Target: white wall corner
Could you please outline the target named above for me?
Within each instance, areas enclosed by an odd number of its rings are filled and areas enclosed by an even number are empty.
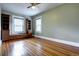
[[[79,47],[79,43],[75,42],[68,41],[64,40],[51,38],[42,36],[34,35],[36,37],[44,39],[53,41],[66,44],[69,45],[77,47]]]

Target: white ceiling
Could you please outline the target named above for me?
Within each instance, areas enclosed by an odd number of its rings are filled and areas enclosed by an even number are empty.
[[[0,5],[2,5],[2,10],[14,13],[27,16],[33,16],[46,11],[57,6],[61,5],[61,3],[42,3],[36,6],[38,8],[34,9],[28,8],[30,9],[26,8],[31,5],[28,3],[4,3]]]

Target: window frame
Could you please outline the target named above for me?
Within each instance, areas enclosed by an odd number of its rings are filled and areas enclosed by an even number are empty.
[[[21,35],[26,33],[26,24],[25,26],[26,22],[25,24],[26,21],[24,17],[16,16],[12,16],[12,19],[10,23],[10,28],[11,26],[10,31],[10,35]],[[14,27],[14,19],[17,19],[24,20],[24,24],[23,27],[24,25],[23,29],[24,28],[22,32],[15,32]]]
[[[42,16],[35,18],[35,32],[40,33],[42,33]],[[40,31],[37,31],[37,27],[38,27],[36,23],[37,20],[41,19],[39,20],[41,20]]]

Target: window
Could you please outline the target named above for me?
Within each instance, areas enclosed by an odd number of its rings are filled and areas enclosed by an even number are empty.
[[[14,17],[12,21],[12,32],[11,30],[12,34],[20,34],[25,33],[25,20],[22,18]]]
[[[23,19],[19,19],[15,18],[13,23],[14,25],[14,31],[18,33],[22,33],[24,31],[23,28],[24,24],[24,20]]]
[[[41,25],[41,18],[37,18],[39,19],[36,19],[36,32],[41,33],[42,28],[41,27],[42,23]]]

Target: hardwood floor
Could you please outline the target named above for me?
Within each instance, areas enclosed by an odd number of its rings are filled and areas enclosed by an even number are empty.
[[[79,47],[76,47],[67,45],[60,43],[47,40],[36,38],[30,38],[28,39],[24,39],[16,41],[11,41],[3,42],[2,47],[2,55],[5,56],[79,56]]]

